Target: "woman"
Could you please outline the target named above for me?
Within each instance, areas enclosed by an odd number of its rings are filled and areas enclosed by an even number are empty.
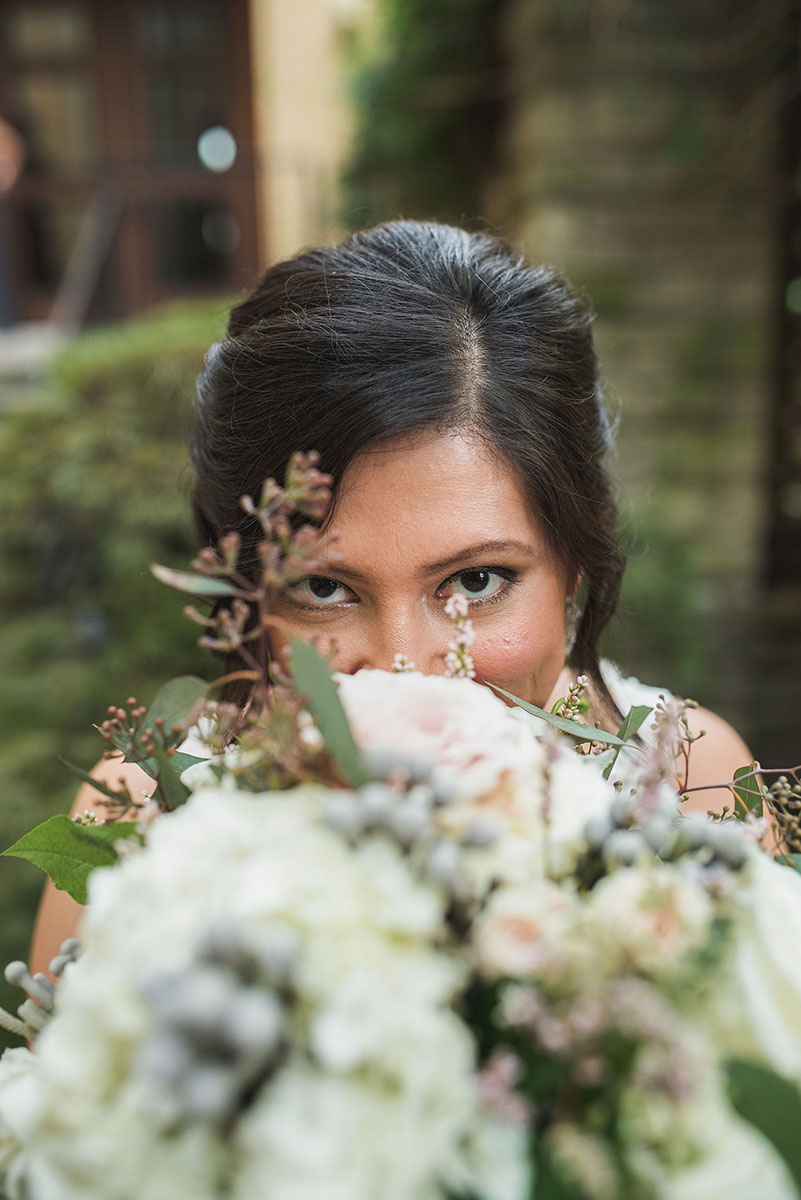
[[[196,475],[194,508],[201,539],[212,544],[230,528],[242,533],[244,560],[254,564],[258,527],[239,507],[241,495],[258,495],[265,477],[281,478],[292,451],[316,449],[337,483],[330,526],[332,552],[324,573],[303,579],[276,607],[288,633],[332,640],[340,671],[389,667],[399,653],[425,672],[440,672],[452,628],[443,606],[454,592],[466,597],[477,638],[472,650],[477,676],[541,706],[549,706],[579,673],[587,674],[594,717],[610,728],[633,703],[654,702],[658,693],[599,665],[598,640],[616,605],[625,558],[615,536],[615,508],[603,462],[611,435],[598,390],[589,314],[567,285],[548,268],[530,268],[497,239],[440,225],[398,221],[357,234],[339,246],[315,249],[272,267],[231,316],[227,338],[212,349],[200,378],[193,459]],[[697,789],[727,781],[751,756],[738,736],[721,718],[699,709],[692,713],[693,727],[707,732],[692,748],[689,785]],[[47,891],[33,949],[37,965],[45,964],[75,922],[76,908],[63,893]],[[149,784],[139,769],[112,761],[97,767],[99,778],[126,781],[135,795]],[[693,791],[689,808],[721,808],[728,792]],[[82,787],[76,808],[92,808],[96,794]],[[281,654],[281,639],[274,634],[271,651]]]

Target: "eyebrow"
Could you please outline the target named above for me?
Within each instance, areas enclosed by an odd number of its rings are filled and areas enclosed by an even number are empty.
[[[461,549],[456,553],[445,558],[424,564],[421,568],[421,574],[432,575],[447,571],[460,564],[483,555],[498,553],[514,550],[530,555],[535,554],[535,548],[529,543],[513,539],[504,539],[481,542]],[[360,572],[332,561],[331,566],[332,574],[347,579],[364,582],[366,577]]]

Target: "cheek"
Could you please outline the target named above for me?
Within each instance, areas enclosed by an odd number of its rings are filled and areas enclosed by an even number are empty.
[[[476,622],[476,640],[472,651],[478,677],[499,685],[523,699],[542,706],[550,696],[564,664],[564,628],[561,607],[550,607],[533,619],[529,612],[508,618],[490,633],[481,630],[480,623]]]

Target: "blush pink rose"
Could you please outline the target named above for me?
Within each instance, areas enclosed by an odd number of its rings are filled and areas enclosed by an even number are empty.
[[[414,672],[400,674],[374,670],[365,670],[337,677],[340,695],[358,744],[365,749],[384,747],[401,757],[422,756],[431,760],[440,778],[458,779],[460,795],[476,797],[495,790],[504,779],[528,780],[541,771],[545,752],[529,727],[514,718],[509,708],[487,688],[468,679],[427,676]]]

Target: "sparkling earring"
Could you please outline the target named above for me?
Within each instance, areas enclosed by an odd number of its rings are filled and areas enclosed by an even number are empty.
[[[569,658],[575,646],[580,618],[581,614],[576,599],[574,595],[570,595],[566,598],[565,605],[565,659]]]

